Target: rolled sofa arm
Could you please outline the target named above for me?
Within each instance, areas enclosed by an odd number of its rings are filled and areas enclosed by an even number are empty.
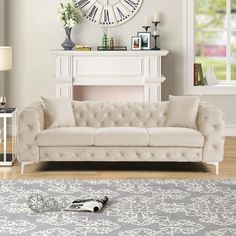
[[[39,103],[33,103],[28,107],[21,111],[18,117],[18,132],[17,139],[18,143],[17,154],[17,159],[21,162],[39,162],[39,152],[38,147],[36,141],[36,135],[44,129],[44,110],[42,104],[38,102]]]
[[[208,103],[201,103],[200,105],[198,117],[198,123],[199,131],[203,134],[204,138],[203,157],[203,161],[206,162],[219,162],[223,160],[224,156],[224,145],[225,137],[224,132],[225,124],[224,119],[224,115],[222,111],[216,107]]]

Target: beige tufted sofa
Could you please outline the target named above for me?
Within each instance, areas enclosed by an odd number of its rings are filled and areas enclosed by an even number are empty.
[[[224,152],[224,117],[221,111],[217,108],[205,103],[200,104],[198,115],[198,130],[176,127],[165,127],[166,123],[169,106],[169,102],[151,103],[115,103],[93,102],[84,102],[72,101],[73,111],[76,123],[76,127],[67,127],[48,129],[44,129],[45,125],[44,110],[42,103],[35,103],[25,109],[19,114],[18,125],[18,159],[21,163],[21,173],[23,173],[25,164],[35,163],[45,161],[131,161],[154,162],[203,162],[216,165],[216,174],[219,174],[219,163],[223,160]]]

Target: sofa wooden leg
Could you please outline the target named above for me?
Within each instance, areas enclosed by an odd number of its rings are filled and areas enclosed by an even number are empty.
[[[207,162],[207,164],[215,165],[216,171],[216,175],[218,176],[219,175],[220,163],[218,162]]]
[[[24,169],[25,165],[32,164],[34,163],[32,162],[21,162],[21,172],[20,170],[22,176],[24,173]]]

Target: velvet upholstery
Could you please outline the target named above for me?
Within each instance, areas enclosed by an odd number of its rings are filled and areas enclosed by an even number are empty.
[[[218,162],[223,161],[224,151],[224,117],[222,112],[217,108],[205,102],[200,103],[197,120],[198,130],[176,127],[166,127],[166,123],[169,110],[169,102],[151,103],[116,103],[94,102],[84,102],[72,101],[72,107],[77,127],[58,131],[50,134],[49,130],[45,130],[44,110],[41,103],[35,103],[26,108],[19,114],[18,127],[18,161],[23,162],[56,161],[155,161],[189,161]]]

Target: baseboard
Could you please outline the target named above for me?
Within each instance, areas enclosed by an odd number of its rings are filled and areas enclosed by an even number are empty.
[[[226,125],[225,128],[225,136],[236,136],[236,125]]]

